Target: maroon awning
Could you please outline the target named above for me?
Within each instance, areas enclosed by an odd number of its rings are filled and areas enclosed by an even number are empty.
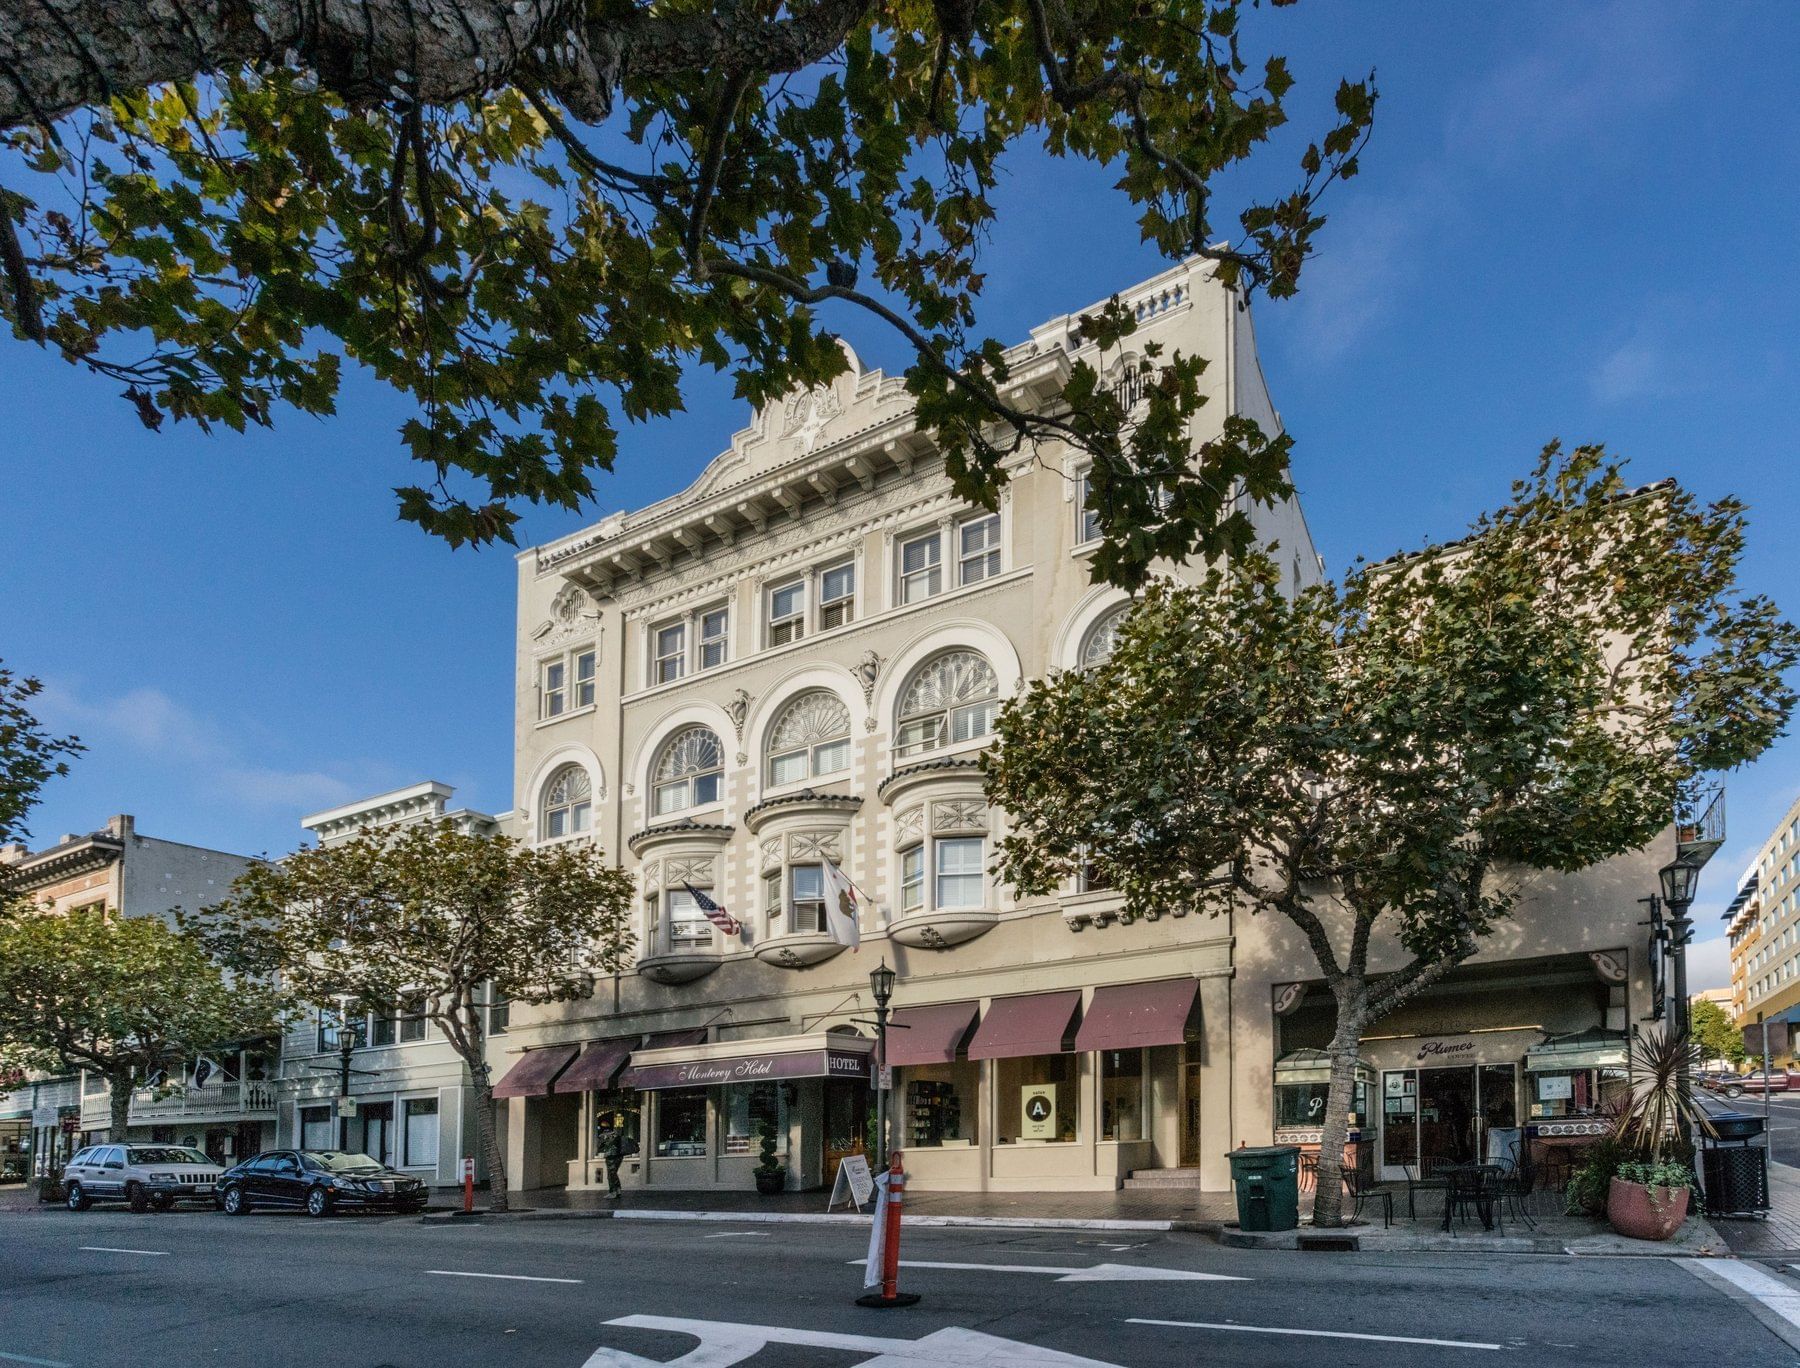
[[[866,1082],[870,1079],[870,1055],[865,1049],[828,1048],[768,1054],[748,1053],[736,1056],[652,1064],[634,1064],[624,1075],[625,1086],[642,1091],[818,1077],[840,1078]]]
[[[1198,979],[1187,978],[1145,983],[1097,987],[1075,1038],[1076,1051],[1121,1050],[1182,1043],[1187,1037],[1188,1025],[1197,997]]]
[[[1006,1058],[1062,1053],[1080,1007],[1080,989],[994,999],[968,1047],[967,1057],[971,1059]]]
[[[572,1044],[542,1047],[527,1051],[493,1089],[493,1096],[501,1098],[539,1096],[548,1095],[553,1082],[576,1056],[580,1047]]]
[[[652,1033],[640,1048],[645,1049],[661,1049],[703,1043],[706,1037],[707,1028],[702,1026],[658,1033]]]
[[[887,1063],[900,1066],[954,1062],[974,1026],[978,1010],[976,1001],[898,1008],[892,1014],[887,1046]]]
[[[587,1046],[578,1059],[557,1078],[551,1088],[551,1093],[576,1093],[588,1091],[604,1091],[611,1088],[633,1049],[637,1048],[637,1036],[595,1042]]]

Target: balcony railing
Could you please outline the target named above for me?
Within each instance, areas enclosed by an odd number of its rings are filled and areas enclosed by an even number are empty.
[[[1679,859],[1696,867],[1705,865],[1726,840],[1725,793],[1723,786],[1698,794],[1687,810],[1677,815],[1677,854]]]
[[[130,1117],[133,1122],[142,1122],[274,1112],[276,1105],[276,1084],[260,1080],[240,1083],[228,1081],[215,1087],[182,1090],[160,1098],[145,1089],[135,1092],[131,1102]]]

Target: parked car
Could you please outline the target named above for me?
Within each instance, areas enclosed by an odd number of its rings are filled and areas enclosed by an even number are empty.
[[[85,1211],[96,1201],[125,1201],[134,1213],[149,1210],[167,1211],[179,1201],[212,1203],[222,1167],[198,1149],[166,1144],[126,1144],[90,1146],[78,1152],[68,1163],[62,1177],[66,1205],[73,1211]]]
[[[1737,1098],[1746,1092],[1765,1093],[1800,1092],[1800,1074],[1787,1070],[1759,1071],[1703,1081],[1704,1086],[1729,1098]]]
[[[417,1178],[386,1167],[370,1156],[333,1150],[278,1150],[261,1153],[230,1168],[218,1179],[217,1205],[228,1214],[241,1215],[255,1209],[304,1209],[310,1216],[323,1217],[343,1208],[418,1213],[428,1204],[428,1188]]]

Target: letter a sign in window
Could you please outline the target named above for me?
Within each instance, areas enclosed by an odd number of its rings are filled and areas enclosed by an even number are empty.
[[[1056,1128],[1056,1086],[1052,1084],[1030,1085],[1023,1092],[1021,1139],[1054,1139]]]

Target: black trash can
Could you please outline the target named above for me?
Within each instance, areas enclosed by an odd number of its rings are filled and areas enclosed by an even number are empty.
[[[1228,1154],[1236,1197],[1240,1230],[1270,1232],[1294,1230],[1298,1225],[1298,1147],[1292,1146],[1243,1147]]]
[[[1770,1208],[1766,1145],[1752,1143],[1764,1134],[1764,1118],[1740,1112],[1717,1113],[1711,1117],[1713,1133],[1700,1132],[1699,1168],[1704,1197],[1704,1210],[1708,1216],[1765,1216]]]

